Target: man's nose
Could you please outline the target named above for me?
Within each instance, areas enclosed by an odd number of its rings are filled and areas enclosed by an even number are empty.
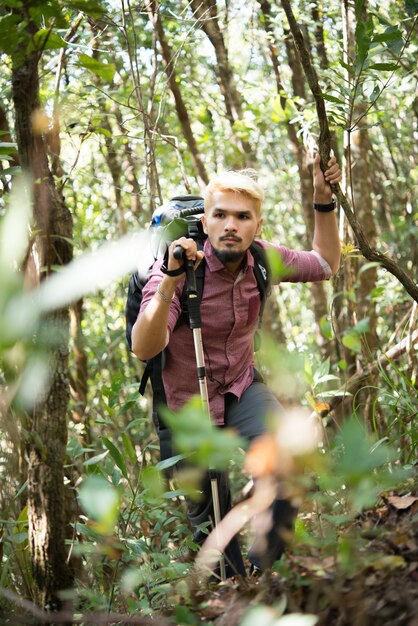
[[[236,229],[236,220],[233,216],[229,216],[226,220],[224,226],[226,231],[235,231]]]

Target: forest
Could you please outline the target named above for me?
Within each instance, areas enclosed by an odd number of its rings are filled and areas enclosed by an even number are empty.
[[[417,181],[418,177],[417,0],[4,0],[0,1],[0,411],[0,624],[219,626],[418,626],[418,245]],[[265,191],[263,237],[297,250],[311,250],[314,226],[312,167],[317,152],[323,168],[333,153],[342,171],[342,183],[333,186],[342,251],[340,269],[329,281],[308,283],[283,282],[273,288],[265,308],[255,363],[289,417],[248,449],[233,431],[211,427],[197,397],[169,419],[174,435],[176,456],[161,461],[158,438],[151,416],[152,392],[138,393],[144,364],[128,350],[125,339],[125,305],[130,275],[144,262],[153,212],[175,195],[202,194],[214,173],[252,167]],[[298,513],[284,556],[260,576],[220,579],[199,568],[199,554],[186,514],[185,499],[195,488],[193,471],[167,478],[177,461],[191,457],[196,468],[229,469],[235,506],[218,533],[239,532],[241,545],[248,546],[271,493],[281,487],[297,503]]]

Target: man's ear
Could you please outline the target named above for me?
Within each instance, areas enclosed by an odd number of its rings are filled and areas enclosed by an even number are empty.
[[[258,218],[257,227],[256,231],[255,236],[259,236],[260,235],[263,223],[263,217]]]
[[[202,214],[201,221],[204,233],[207,234],[206,221],[206,216]]]

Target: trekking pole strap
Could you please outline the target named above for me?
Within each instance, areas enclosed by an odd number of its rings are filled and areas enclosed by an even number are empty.
[[[184,265],[186,276],[186,289],[190,328],[193,329],[201,328],[200,304],[198,295],[198,291],[196,281],[196,277],[193,260],[185,259]],[[176,246],[173,254],[175,258],[180,259],[184,257],[184,249],[180,246]]]

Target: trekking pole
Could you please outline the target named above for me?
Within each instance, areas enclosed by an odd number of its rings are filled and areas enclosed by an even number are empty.
[[[206,374],[204,355],[201,331],[201,325],[200,306],[193,261],[185,258],[186,286],[186,290],[188,305],[189,321],[193,334],[199,388],[202,406],[212,424],[211,419]],[[217,527],[221,520],[220,504],[217,478],[212,468],[209,468],[209,472],[214,513],[215,532],[217,532]],[[221,579],[226,580],[225,558],[221,553],[219,562]],[[181,246],[176,246],[173,253],[174,257],[178,260],[183,259],[184,251]]]

